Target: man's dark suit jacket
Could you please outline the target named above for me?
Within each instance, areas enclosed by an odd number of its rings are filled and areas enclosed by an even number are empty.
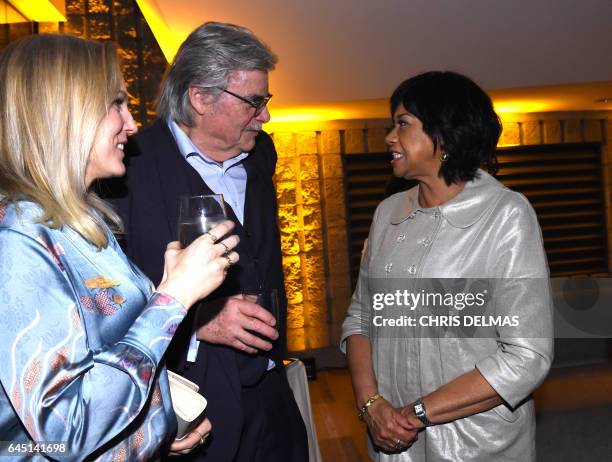
[[[196,363],[186,363],[186,354],[194,323],[192,310],[177,332],[167,355],[168,366],[198,384],[201,392],[208,400],[207,414],[213,423],[213,433],[205,448],[205,460],[219,462],[232,460],[240,445],[248,444],[248,438],[240,438],[245,416],[244,389],[258,384],[266,373],[269,356],[278,362],[285,355],[286,335],[286,300],[283,279],[279,232],[277,224],[277,200],[272,179],[277,157],[272,141],[266,133],[260,132],[256,140],[256,146],[243,162],[247,173],[247,183],[243,225],[237,220],[228,204],[228,213],[236,225],[233,232],[242,239],[236,250],[240,256],[238,264],[232,266],[224,283],[207,300],[241,293],[244,289],[278,289],[280,318],[278,322],[280,337],[273,352],[262,355],[246,355],[230,348],[201,342]],[[178,200],[180,195],[199,195],[213,193],[182,156],[166,123],[159,121],[132,139],[128,147],[127,174],[120,182],[113,182],[109,195],[102,190],[118,210],[125,224],[124,244],[127,254],[157,285],[160,281],[163,273],[163,255],[168,242],[177,240]]]

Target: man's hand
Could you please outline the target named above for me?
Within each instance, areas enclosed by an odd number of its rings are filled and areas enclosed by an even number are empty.
[[[259,350],[269,351],[272,347],[272,343],[259,337],[254,333],[273,341],[278,338],[278,332],[274,327],[277,321],[267,310],[252,302],[253,297],[239,295],[229,297],[202,304],[198,307],[198,320],[197,339],[211,343],[225,345],[249,353],[255,353]],[[211,318],[210,313],[218,313]]]

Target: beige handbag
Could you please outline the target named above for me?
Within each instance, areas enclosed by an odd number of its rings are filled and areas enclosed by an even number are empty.
[[[178,431],[176,437],[177,441],[183,438],[204,419],[204,411],[207,405],[207,401],[203,396],[198,393],[199,388],[196,384],[181,376],[171,371],[168,371],[171,397],[174,411],[176,415],[178,426]]]

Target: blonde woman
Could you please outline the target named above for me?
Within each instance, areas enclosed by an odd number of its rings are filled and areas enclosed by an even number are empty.
[[[124,174],[123,148],[128,136],[138,130],[126,105],[126,90],[112,46],[61,35],[32,36],[9,45],[0,57],[0,305],[3,321],[0,327],[0,441],[8,441],[1,453],[27,459],[45,456],[70,460],[147,460],[166,450],[183,454],[198,446],[211,427],[207,420],[183,440],[172,442],[176,422],[170,398],[167,372],[161,360],[175,331],[191,305],[221,284],[228,266],[239,259],[233,250],[239,240],[234,235],[218,243],[215,236],[225,236],[234,225],[226,221],[182,251],[176,242],[167,245],[164,278],[157,288],[123,255],[107,224],[120,228],[120,223],[114,212],[89,190],[94,180]]]

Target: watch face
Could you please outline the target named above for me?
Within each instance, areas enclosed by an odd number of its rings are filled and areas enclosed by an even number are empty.
[[[415,408],[415,414],[419,415],[424,413],[423,405],[421,404],[416,404],[414,410]]]

